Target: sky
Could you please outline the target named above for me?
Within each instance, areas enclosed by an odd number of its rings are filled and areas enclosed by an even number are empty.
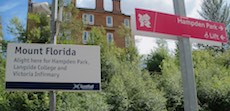
[[[0,0],[0,15],[2,18],[3,29],[4,37],[5,40],[10,40],[14,39],[14,36],[10,35],[7,31],[7,25],[9,25],[9,20],[14,17],[17,16],[22,22],[26,27],[26,22],[28,6],[28,0]],[[121,0],[121,7],[122,13],[129,14],[127,15],[134,14],[134,9],[137,8],[145,9],[150,10],[166,13],[172,14],[174,13],[173,6],[173,0]],[[136,41],[136,45],[138,49],[140,54],[148,54],[152,51],[151,50],[157,47],[155,41],[157,39],[154,39],[149,37],[145,37],[135,36]],[[190,17],[198,19],[203,19],[198,15],[198,10],[200,10],[200,7],[202,0],[183,0],[185,1],[186,13],[188,17]],[[95,8],[95,0],[77,0],[77,7],[86,8]],[[111,11],[112,9],[112,0],[104,0],[104,4],[105,10]],[[173,50],[175,47],[175,42],[169,39],[168,43],[169,49]],[[33,2],[47,2],[51,3],[52,0],[33,0]]]

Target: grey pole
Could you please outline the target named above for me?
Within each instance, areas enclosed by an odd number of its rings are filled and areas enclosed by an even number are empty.
[[[52,0],[52,5],[51,20],[51,44],[56,44],[56,26],[57,14],[58,0]],[[56,95],[55,91],[51,91],[49,92],[50,104],[50,111],[56,111]]]
[[[179,39],[179,46],[180,58],[180,62],[182,77],[183,85],[184,103],[184,110],[187,111],[198,111],[197,96],[196,88],[194,70],[193,72],[192,54],[190,40],[191,39],[187,38],[178,37]],[[181,16],[186,16],[184,0],[173,0],[175,14]]]
[[[52,0],[52,5],[51,20],[51,44],[56,44],[56,23],[57,19],[58,5],[58,0]]]
[[[56,111],[56,95],[55,91],[50,91],[49,94],[50,98],[49,96],[50,100],[50,111]]]

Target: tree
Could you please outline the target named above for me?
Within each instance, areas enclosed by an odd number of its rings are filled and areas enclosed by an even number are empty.
[[[228,27],[230,23],[229,19],[230,15],[230,9],[229,5],[225,2],[223,1],[225,0],[203,0],[203,2],[201,6],[201,11],[199,11],[199,13],[204,19],[212,21],[219,22],[223,23]]]
[[[2,41],[3,37],[2,27],[2,23],[1,16],[0,17],[0,43]]]
[[[2,28],[2,24],[1,15],[0,17],[0,53],[2,53],[2,48],[3,36]]]
[[[151,52],[147,57],[145,61],[145,62],[147,66],[147,68],[146,69],[151,72],[160,73],[161,73],[161,69],[160,66],[163,60],[168,57],[170,56],[168,52],[169,52],[167,48],[167,43],[166,41],[162,39],[158,39],[157,41],[158,47],[155,51],[151,51]]]
[[[175,56],[169,55],[164,57],[158,67],[159,67],[161,72],[160,76],[159,74],[152,75],[153,81],[155,81],[157,84],[157,88],[165,92],[164,96],[167,100],[166,106],[168,111],[183,111],[183,94],[182,85],[181,74],[179,68],[178,61],[179,61],[177,57]],[[160,47],[157,49],[156,50],[160,49]]]
[[[57,42],[60,44],[80,44],[82,43],[81,39],[82,37],[82,33],[85,27],[82,21],[80,16],[79,15],[79,11],[80,10],[76,9],[75,4],[69,4],[68,6],[63,9],[62,21],[60,25],[60,30],[57,38],[58,38]]]
[[[230,37],[230,33],[229,35],[230,31],[230,5],[229,5],[225,2],[223,1],[225,0],[203,0],[203,2],[201,6],[201,11],[199,11],[199,13],[204,19],[212,21],[219,22],[225,24],[227,30],[228,36],[229,39]],[[223,51],[225,49],[229,47],[229,45],[225,45],[223,44],[222,48],[220,47],[215,47],[207,46],[200,44],[198,45],[200,48],[213,49],[219,51]],[[229,42],[228,44],[230,44]]]
[[[102,92],[83,93],[83,92],[76,93],[58,92],[57,95],[57,111],[61,111],[65,110],[69,111],[73,111],[77,110],[82,111],[110,111],[147,111],[166,111],[166,100],[164,94],[161,90],[157,89],[157,85],[152,79],[150,75],[147,71],[143,71],[140,67],[140,58],[138,54],[136,49],[133,44],[128,45],[127,47],[122,49],[115,46],[114,43],[108,43],[106,39],[106,30],[102,27],[92,27],[91,32],[92,37],[86,45],[97,45],[101,47],[101,56]],[[18,110],[33,111],[48,111],[48,97],[47,93],[27,93],[23,92],[9,93],[4,92],[3,97],[6,97],[2,106],[6,106],[6,111]],[[66,26],[76,23],[73,21],[76,16],[72,13],[72,18],[70,21],[66,21],[61,24],[61,28],[60,32],[65,36],[58,36],[58,43],[73,44],[80,44],[81,41],[75,39],[79,37],[81,38],[81,34],[74,35],[75,32],[80,33],[82,30],[82,28],[76,29],[74,27],[70,28]],[[19,38],[20,42],[31,42],[43,40],[36,37],[41,33],[35,30],[35,35],[31,35],[30,38],[27,36],[23,36],[29,34],[28,30],[24,30],[22,25],[16,19],[15,21],[18,25],[14,25],[11,29],[16,29],[15,35],[19,35],[22,34],[21,38]],[[70,30],[70,39],[68,39],[68,35],[64,33]],[[35,23],[39,23],[39,20],[32,16],[35,22]],[[121,32],[131,31],[129,29],[124,31],[122,28]],[[81,25],[77,23],[75,24]]]
[[[28,22],[26,32],[26,38],[20,38],[19,36],[19,40],[24,40],[21,42],[34,43],[48,43],[50,39],[50,21],[48,16],[46,15],[48,14],[40,13],[42,14],[30,13],[28,15]]]
[[[229,96],[230,88],[229,81],[230,77],[229,73],[230,69],[228,68],[229,66],[229,50],[227,50],[223,53],[217,55],[213,55],[213,51],[201,50],[203,51],[194,51],[193,54],[194,65],[197,87],[197,92],[199,103],[203,110],[216,111],[227,111],[229,110],[230,100]]]
[[[50,35],[50,27],[49,20],[46,14],[39,14],[29,13],[28,16],[28,23],[27,30],[24,24],[16,17],[10,20],[10,24],[7,28],[10,33],[15,36],[16,41],[23,43],[47,43],[49,41]]]

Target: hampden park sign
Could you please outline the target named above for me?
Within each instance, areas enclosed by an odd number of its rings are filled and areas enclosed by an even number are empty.
[[[97,46],[90,46],[68,45],[62,45],[40,44],[21,44],[11,43],[8,44],[7,53],[6,78],[6,89],[9,90],[100,90],[101,73],[100,68],[100,48]]]
[[[135,12],[135,16],[131,17],[134,25],[132,25],[132,31],[133,31],[135,35],[147,36],[154,37],[158,37],[170,39],[179,39],[176,37],[180,37],[189,38],[193,42],[203,43],[212,44],[218,45],[222,43],[227,43],[228,39],[227,38],[225,26],[224,24],[215,22],[208,21],[196,19],[180,16],[174,15],[158,12],[147,10],[140,9],[136,9]]]

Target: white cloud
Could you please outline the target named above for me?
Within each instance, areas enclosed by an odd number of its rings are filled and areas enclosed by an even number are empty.
[[[134,9],[136,8],[140,8],[150,10],[158,11],[168,13],[173,13],[173,8],[172,1],[165,2],[164,0],[134,0],[136,1],[132,0],[122,0],[121,5],[122,12],[124,12],[126,14],[132,14],[134,13]]]
[[[20,4],[18,2],[14,2],[12,3],[8,3],[4,4],[1,6],[0,7],[0,12],[5,12],[9,10],[14,8]]]
[[[185,12],[187,12],[187,16],[190,17],[194,18],[201,19],[201,17],[198,12],[200,9],[201,11],[201,7],[202,1],[200,0],[186,0],[185,5],[187,11]]]
[[[149,54],[151,51],[152,50],[156,48],[157,48],[156,39],[154,39],[150,37],[135,36],[135,42],[136,40],[135,45],[137,46],[138,50],[139,53],[142,54]]]
[[[84,8],[95,8],[95,0],[77,0],[77,7]]]

